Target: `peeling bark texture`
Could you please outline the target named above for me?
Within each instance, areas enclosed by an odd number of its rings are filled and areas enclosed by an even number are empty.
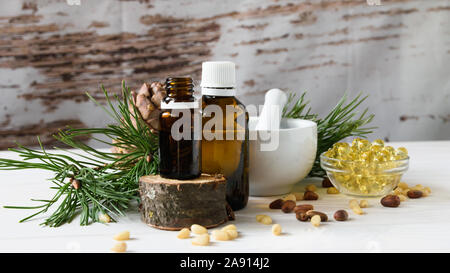
[[[156,0],[80,0],[80,5],[70,5],[64,0],[19,0],[0,2],[0,90],[3,96],[0,102],[0,123],[2,132],[12,132],[0,139],[0,148],[8,147],[12,140],[33,144],[29,135],[16,133],[26,126],[46,126],[56,120],[76,120],[87,126],[105,126],[108,116],[86,99],[86,90],[96,99],[103,100],[100,84],[112,93],[119,93],[121,81],[125,80],[133,90],[137,90],[143,82],[164,81],[167,76],[191,76],[199,89],[202,62],[208,60],[231,60],[237,64],[238,97],[246,104],[263,104],[264,92],[274,87],[297,93],[307,91],[314,111],[324,115],[347,90],[352,97],[361,91],[371,95],[366,104],[376,115],[375,123],[379,128],[371,138],[388,138],[392,140],[450,139],[450,127],[445,119],[420,118],[428,116],[448,117],[450,107],[450,89],[448,78],[450,67],[450,6],[448,0],[381,0],[381,6],[369,6],[365,0],[249,0],[244,2],[231,0],[168,1]],[[401,116],[419,116],[402,122]]]
[[[183,228],[188,228],[193,224],[198,224],[210,228],[215,227],[226,222],[230,216],[227,210],[226,193],[226,179],[223,177],[217,177],[209,175],[203,175],[196,179],[190,180],[174,180],[162,178],[158,175],[154,176],[145,176],[140,178],[139,189],[141,200],[140,212],[142,221],[153,227],[165,230],[179,230]]]

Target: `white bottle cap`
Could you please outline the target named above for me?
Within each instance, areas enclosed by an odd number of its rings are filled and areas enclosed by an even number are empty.
[[[202,91],[202,95],[223,96],[235,96],[236,92],[235,88],[236,84],[235,71],[235,65],[233,62],[225,61],[217,61],[213,62],[202,62],[202,79],[201,83]]]

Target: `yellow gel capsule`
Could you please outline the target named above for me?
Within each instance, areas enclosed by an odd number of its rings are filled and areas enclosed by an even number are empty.
[[[382,151],[386,151],[390,154],[394,154],[395,153],[395,149],[391,146],[385,146],[382,150]]]
[[[383,147],[378,145],[372,145],[370,149],[370,151],[372,151],[374,153],[379,153]]]
[[[406,154],[408,154],[408,150],[404,147],[399,147],[397,150],[402,152]]]
[[[352,150],[355,151],[364,151],[370,149],[371,145],[371,144],[368,140],[359,138],[357,138],[352,141]]]
[[[366,162],[370,162],[372,158],[372,153],[369,151],[365,152],[363,152],[360,156],[360,158],[361,160]]]
[[[358,143],[363,139],[359,138],[354,138],[356,139],[353,139],[352,143],[352,147],[356,147],[360,144]]]
[[[381,155],[376,155],[374,158],[374,162],[382,162],[386,161],[385,158],[385,156]]]
[[[380,139],[377,139],[373,141],[372,144],[374,146],[379,146],[383,147],[384,145],[384,141]]]
[[[334,150],[331,149],[327,151],[323,154],[327,157],[332,158],[336,157],[335,156],[335,154]]]

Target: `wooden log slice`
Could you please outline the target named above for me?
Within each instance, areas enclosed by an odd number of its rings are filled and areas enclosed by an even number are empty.
[[[185,227],[189,228],[193,224],[198,224],[210,228],[215,227],[226,222],[228,218],[226,196],[226,179],[222,176],[215,176],[204,174],[194,180],[178,180],[162,178],[158,175],[152,175],[140,177],[139,188],[141,199],[141,204],[140,208],[142,221],[153,227],[165,230],[180,230]]]

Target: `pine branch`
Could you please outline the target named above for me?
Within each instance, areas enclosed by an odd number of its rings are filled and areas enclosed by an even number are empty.
[[[294,104],[295,94],[289,94],[288,102],[283,110],[283,117],[288,118],[297,118],[311,120],[317,122],[318,138],[318,144],[316,158],[312,169],[308,176],[316,176],[320,177],[325,176],[325,172],[320,166],[320,154],[328,150],[333,144],[342,140],[348,137],[364,137],[372,132],[376,127],[366,127],[374,118],[373,114],[367,115],[368,110],[367,108],[358,116],[356,111],[362,102],[366,100],[368,96],[362,97],[361,93],[357,95],[354,99],[347,103],[347,94],[340,99],[335,107],[323,118],[318,118],[318,114],[311,114],[311,110],[310,106],[305,112],[306,108],[310,102],[304,99],[306,93],[305,91]]]
[[[84,128],[80,129],[70,128],[60,131],[54,136],[58,141],[76,149],[80,149],[84,153],[77,153],[67,149],[60,149],[64,154],[49,153],[40,145],[41,150],[33,150],[20,145],[16,148],[9,150],[18,154],[23,160],[0,159],[0,170],[41,169],[53,172],[52,187],[56,192],[50,200],[31,200],[43,204],[35,206],[5,206],[5,208],[18,209],[37,209],[38,211],[23,219],[19,222],[27,221],[38,215],[46,213],[55,205],[59,205],[42,224],[47,226],[56,227],[66,223],[70,223],[76,215],[80,214],[80,225],[87,225],[93,222],[99,222],[99,214],[118,215],[123,215],[131,201],[139,199],[137,194],[139,177],[146,174],[156,173],[158,164],[157,151],[157,138],[140,118],[138,110],[132,102],[130,89],[123,82],[122,89],[122,98],[115,96],[114,99],[118,101],[117,106],[112,103],[112,99],[102,85],[102,87],[107,103],[106,107],[100,104],[88,94],[91,99],[113,118],[116,123],[109,125],[105,128]],[[129,154],[119,154],[98,150],[78,140],[79,135],[102,135],[115,140],[114,144],[94,137],[98,141],[113,146],[131,149]],[[82,159],[75,159],[67,154],[73,154]]]

